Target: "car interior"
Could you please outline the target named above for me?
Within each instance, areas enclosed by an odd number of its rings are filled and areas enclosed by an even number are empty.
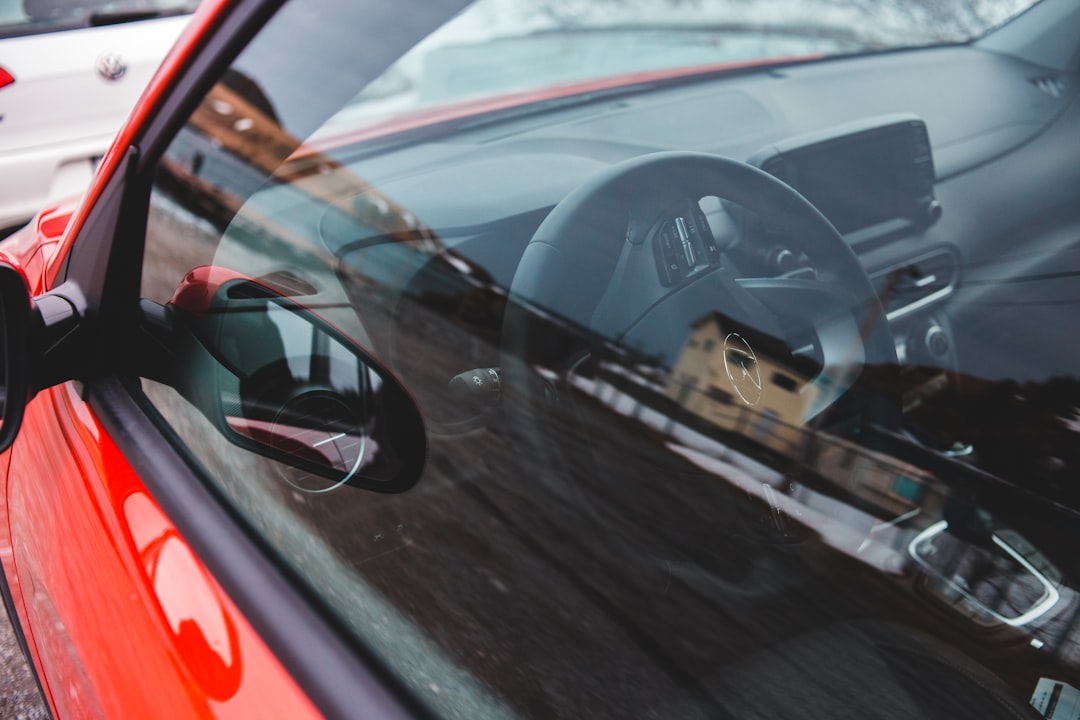
[[[352,80],[314,110],[290,106],[251,52],[208,95],[158,163],[143,279],[142,389],[228,501],[337,620],[435,714],[462,717],[1054,717],[1050,698],[1080,698],[1076,537],[1080,522],[1080,386],[1070,345],[1077,336],[1075,276],[1080,269],[1079,11],[1069,2],[1045,0],[1000,29],[969,42],[666,73],[558,88],[503,104],[468,104],[383,125],[355,126],[325,120],[365,83]],[[276,318],[284,308],[305,320],[303,333]]]

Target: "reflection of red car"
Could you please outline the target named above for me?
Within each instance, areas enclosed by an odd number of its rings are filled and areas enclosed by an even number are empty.
[[[904,16],[869,23],[860,6],[766,3],[356,3],[343,0],[206,0],[109,153],[83,202],[51,207],[0,246],[4,466],[0,545],[6,603],[55,717],[1045,717],[1079,698],[1080,381],[1073,359],[1080,208],[1080,10],[1072,0],[1044,0],[993,30],[969,3],[910,3],[937,18],[931,30]]]

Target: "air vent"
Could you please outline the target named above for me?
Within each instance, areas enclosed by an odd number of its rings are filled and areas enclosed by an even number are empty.
[[[1030,82],[1038,89],[1057,99],[1061,98],[1065,93],[1067,86],[1066,79],[1059,75],[1050,75],[1031,78]]]
[[[958,265],[956,257],[951,251],[939,250],[887,268],[872,274],[872,280],[885,308],[887,316],[890,321],[904,317],[941,300],[951,294],[957,283]]]

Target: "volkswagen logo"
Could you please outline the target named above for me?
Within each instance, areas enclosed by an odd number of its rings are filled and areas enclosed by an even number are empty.
[[[757,359],[749,343],[740,335],[736,333],[730,333],[725,337],[723,351],[724,369],[735,391],[743,402],[750,406],[756,406],[761,398],[763,387]]]
[[[95,65],[97,73],[106,80],[111,81],[118,81],[124,76],[127,70],[127,66],[123,59],[118,53],[109,51],[101,54],[98,58]]]

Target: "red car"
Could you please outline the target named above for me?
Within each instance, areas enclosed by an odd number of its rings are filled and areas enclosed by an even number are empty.
[[[54,717],[843,718],[1075,718],[1080,701],[1080,315],[1080,5],[1074,2],[752,2],[205,0],[80,200],[48,209],[0,246],[4,460],[0,545],[6,604]]]

